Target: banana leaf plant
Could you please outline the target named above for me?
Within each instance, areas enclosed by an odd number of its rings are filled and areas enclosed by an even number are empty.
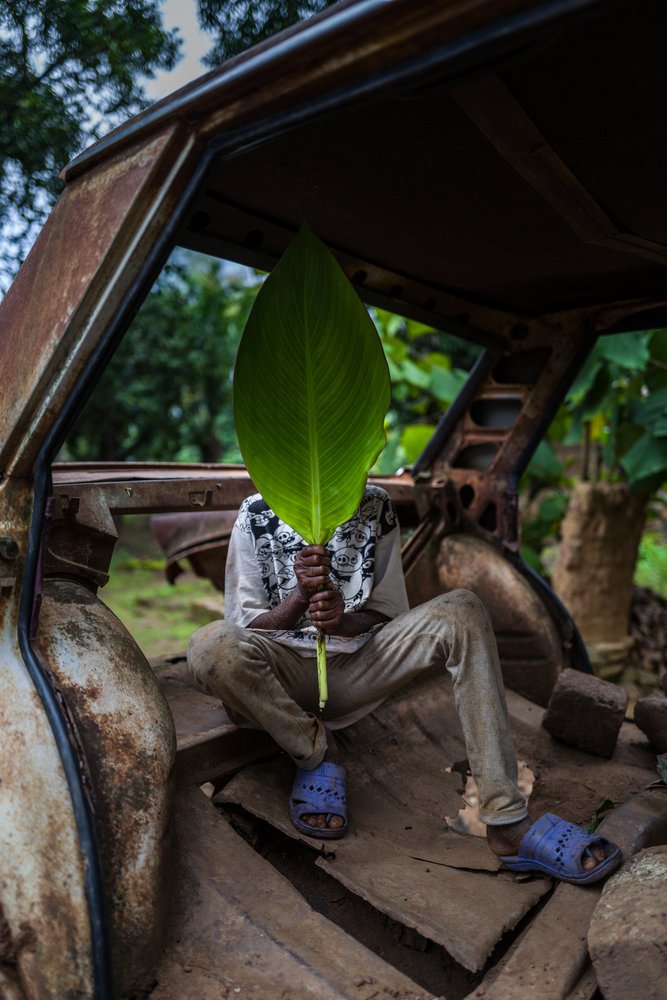
[[[372,320],[333,256],[305,222],[277,265],[264,282],[245,327],[234,368],[234,412],[239,446],[252,480],[274,513],[301,535],[307,544],[327,544],[337,527],[353,516],[363,496],[367,474],[385,444],[384,421],[391,393],[387,363]],[[325,635],[317,632],[317,666],[320,710],[327,701],[326,652]]]

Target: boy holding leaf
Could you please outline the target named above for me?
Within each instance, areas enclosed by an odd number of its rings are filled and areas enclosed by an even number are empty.
[[[568,881],[584,883],[604,878],[620,861],[620,851],[606,841],[549,814],[533,824],[517,784],[517,772],[496,645],[489,618],[478,597],[466,590],[451,591],[409,611],[400,561],[400,537],[393,505],[384,490],[369,486],[354,516],[337,529],[327,546],[309,545],[277,516],[258,493],[243,502],[232,536],[226,569],[226,620],[210,623],[192,636],[187,662],[198,682],[222,700],[234,722],[264,728],[298,765],[290,800],[291,821],[301,833],[320,838],[341,837],[347,830],[345,776],[331,731],[349,725],[378,706],[387,696],[423,672],[446,668],[454,680],[454,692],[471,770],[479,788],[480,819],[487,824],[487,844],[509,869],[544,872]],[[316,631],[327,635],[329,698],[319,718],[316,658]]]
[[[426,670],[447,670],[451,674],[470,767],[478,786],[481,818],[487,825],[489,846],[511,870],[544,872],[577,883],[595,881],[614,869],[621,859],[618,848],[549,813],[533,824],[519,789],[497,649],[488,615],[476,595],[457,589],[410,611],[401,568],[399,530],[391,501],[384,491],[366,485],[367,474],[385,444],[384,423],[391,392],[387,363],[371,318],[333,256],[305,222],[259,292],[241,341],[234,371],[234,410],[238,441],[251,477],[261,492],[243,502],[230,542],[225,586],[226,618],[194,634],[187,656],[195,679],[222,700],[234,721],[264,728],[298,765],[289,805],[291,821],[301,833],[322,838],[342,837],[347,829],[346,780],[331,733],[372,711],[384,698]]]

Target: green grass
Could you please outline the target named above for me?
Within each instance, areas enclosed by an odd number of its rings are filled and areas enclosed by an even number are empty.
[[[649,588],[667,600],[667,546],[660,532],[647,532],[643,535],[640,545],[634,580],[636,585]]]
[[[122,551],[112,562],[109,582],[100,592],[100,597],[127,627],[149,659],[184,652],[190,635],[207,620],[193,609],[193,605],[199,598],[223,598],[209,581],[201,579],[190,573],[184,573],[172,587],[165,579],[162,560],[130,558]]]

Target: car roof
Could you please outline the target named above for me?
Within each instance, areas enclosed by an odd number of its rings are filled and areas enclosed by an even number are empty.
[[[359,0],[343,3],[245,53],[132,119],[80,155],[63,171],[64,193],[0,308],[0,377],[14,392],[0,416],[0,470],[28,468],[48,433],[54,436],[118,341],[174,244],[270,270],[305,218],[332,249],[364,299],[497,348],[538,328],[552,343],[612,330],[646,328],[666,321],[664,280],[667,257],[667,196],[661,158],[667,143],[665,34],[667,9],[659,0],[456,0]]]
[[[106,155],[135,132],[175,115],[204,118],[242,76],[247,86],[279,88],[280,61],[314,59],[320,47],[349,49],[373,16],[396,21],[394,48],[385,37],[380,59],[358,71],[354,61],[324,105],[309,81],[290,101],[288,116],[278,110],[273,129],[254,133],[248,121],[246,141],[227,142],[213,163],[180,241],[188,247],[270,268],[304,217],[338,254],[359,286],[399,305],[422,309],[444,294],[507,313],[532,315],[662,295],[667,257],[667,200],[662,153],[667,147],[667,66],[663,50],[667,10],[660,0],[613,2],[496,3],[346,3],[235,60],[129,123],[109,138]],[[421,16],[428,28],[401,52],[401,40],[407,38],[406,16],[413,26]],[[101,151],[95,147],[64,174],[74,176]]]

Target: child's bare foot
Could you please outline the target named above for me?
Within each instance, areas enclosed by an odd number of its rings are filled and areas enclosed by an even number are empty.
[[[522,841],[534,825],[535,821],[529,816],[512,824],[500,825],[487,825],[487,843],[491,851],[495,854],[510,859],[519,854]],[[576,859],[576,864],[581,867],[582,873],[592,873],[606,861],[619,853],[617,848],[603,838],[596,841],[592,836],[591,842],[582,846],[580,855]],[[561,849],[556,847],[557,853],[562,853]],[[557,845],[565,842],[557,840]]]
[[[309,814],[307,813],[302,815],[302,820],[309,826],[315,829],[329,829],[336,830],[342,828],[345,821],[343,816],[330,813],[326,813]],[[328,732],[327,737],[327,747],[322,761],[336,764],[340,764],[340,756],[338,746],[332,734]]]

